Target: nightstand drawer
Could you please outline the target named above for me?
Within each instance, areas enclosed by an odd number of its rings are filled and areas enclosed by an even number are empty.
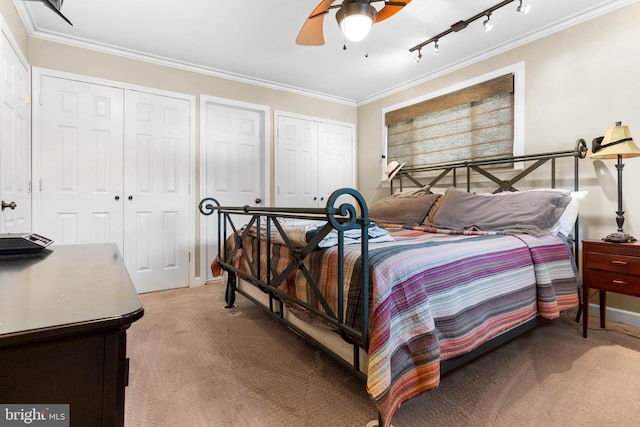
[[[597,270],[587,269],[585,278],[591,288],[634,296],[640,296],[640,277],[628,274],[622,274],[615,272],[609,272],[601,270]]]
[[[585,260],[590,270],[599,270],[633,274],[637,274],[640,270],[640,258],[636,257],[605,253],[591,252],[587,252],[585,255]]]

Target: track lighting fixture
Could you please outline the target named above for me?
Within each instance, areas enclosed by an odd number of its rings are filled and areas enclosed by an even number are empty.
[[[523,5],[523,1],[521,0],[519,0],[519,5],[516,10],[517,10],[517,12],[524,14],[528,14],[530,10],[530,5],[528,4]]]
[[[487,19],[483,22],[483,26],[486,32],[490,32],[493,27],[493,23],[490,20],[491,16],[491,12],[486,15]]]
[[[416,57],[414,59],[415,62],[418,63],[419,63],[422,58],[421,47],[419,50],[418,48],[418,53]]]
[[[410,52],[418,51],[418,57],[415,58],[417,62],[421,56],[420,52],[421,48],[431,43],[434,43],[433,53],[437,53],[439,50],[439,41],[442,37],[455,32],[459,32],[467,28],[471,23],[484,18],[483,25],[485,31],[489,31],[493,28],[493,23],[491,20],[491,14],[497,10],[517,0],[504,0],[499,3],[477,14],[466,20],[461,20],[451,25],[448,29],[409,49]],[[525,14],[529,12],[530,8],[529,4],[523,4],[523,0],[518,0],[519,4],[516,10],[520,13]]]

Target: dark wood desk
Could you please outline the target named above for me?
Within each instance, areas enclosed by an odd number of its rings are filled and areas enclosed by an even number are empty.
[[[35,254],[8,256],[0,256],[0,404],[69,404],[71,426],[124,426],[124,398],[128,377],[128,360],[126,356],[126,329],[143,315],[143,308],[115,244],[53,246]]]

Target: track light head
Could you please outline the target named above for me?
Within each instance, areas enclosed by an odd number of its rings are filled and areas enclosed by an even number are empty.
[[[524,14],[528,14],[530,10],[530,5],[528,4],[523,5],[523,4],[522,0],[519,0],[519,5],[516,10],[517,10],[517,12]]]
[[[434,43],[434,46],[432,51],[434,54],[438,54],[439,52],[439,43],[437,39],[436,39]]]
[[[491,13],[487,13],[487,18],[483,23],[484,28],[486,32],[490,32],[493,27],[493,24],[490,19],[491,15]]]
[[[418,49],[418,53],[416,57],[414,59],[415,62],[418,63],[419,63],[423,56],[421,52],[421,49]]]

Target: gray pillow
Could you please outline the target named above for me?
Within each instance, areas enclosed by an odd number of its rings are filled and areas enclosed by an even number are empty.
[[[445,193],[441,203],[433,219],[433,226],[438,228],[462,230],[503,231],[516,234],[527,234],[539,236],[549,233],[571,200],[571,196],[568,191],[552,190],[536,190],[520,192],[509,192],[494,194],[480,194],[468,193],[456,188],[449,188]]]
[[[429,210],[440,195],[421,192],[416,193],[401,193],[384,199],[374,203],[369,207],[369,216],[372,221],[379,223],[397,224],[406,225],[417,225],[421,223],[427,215]]]

